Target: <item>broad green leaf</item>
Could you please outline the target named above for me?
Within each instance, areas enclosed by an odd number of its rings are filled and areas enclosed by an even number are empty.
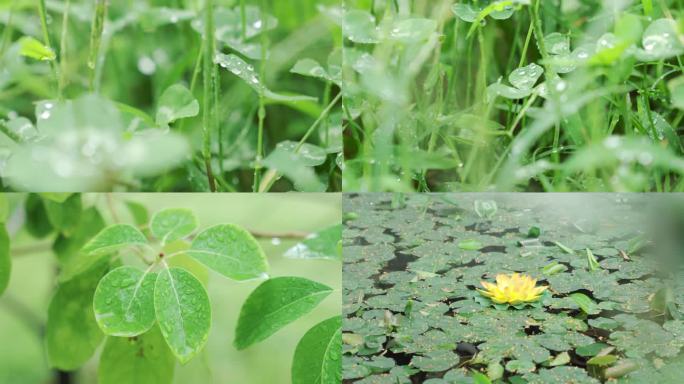
[[[161,96],[158,104],[156,118],[156,123],[161,126],[165,126],[179,119],[196,116],[199,112],[199,104],[189,89],[180,84],[176,84],[167,88]]]
[[[150,230],[153,236],[160,240],[163,245],[185,237],[189,235],[197,229],[198,223],[196,216],[191,210],[178,208],[171,208],[159,211],[153,216],[150,222]]]
[[[3,223],[0,227],[0,296],[4,292],[8,285],[10,277],[11,269],[10,246],[10,240],[6,228]]]
[[[341,365],[342,344],[341,333],[341,316],[336,316],[323,321],[308,330],[299,342],[294,353],[291,375],[292,384],[330,384],[341,383],[342,378]]]
[[[296,277],[280,277],[267,280],[260,285],[251,293],[242,306],[235,334],[234,345],[239,350],[247,348],[251,345],[267,338],[285,326],[311,311],[332,292],[332,288],[308,279]]]
[[[139,335],[149,330],[155,322],[154,301],[154,288],[157,277],[157,273],[144,272],[136,268],[128,266],[122,266],[111,271],[101,279],[94,294],[93,305],[96,321],[106,335],[131,337]]]
[[[36,39],[32,37],[28,36],[24,36],[19,40],[20,50],[20,55],[43,61],[50,61],[55,60],[56,56],[55,52],[51,49]]]
[[[129,246],[139,246],[148,244],[147,240],[143,234],[136,228],[127,224],[115,224],[104,229],[99,233],[89,242],[83,247],[82,252],[86,254],[95,255],[113,252],[121,248]]]
[[[196,259],[208,267],[229,278],[239,281],[267,277],[268,266],[266,257],[261,247],[250,233],[237,225],[229,224],[223,224],[207,228],[196,236],[186,254]]]
[[[169,384],[173,382],[175,363],[174,355],[166,344],[158,326],[155,326],[147,332],[137,337],[128,338],[116,337],[107,337],[100,359],[98,371],[99,384]]]
[[[94,293],[98,282],[108,267],[104,262],[99,265],[70,280],[59,285],[49,304],[45,338],[49,365],[62,370],[75,370],[84,364],[93,354],[101,342],[104,336],[97,324],[92,305]]]
[[[241,79],[249,86],[259,94],[263,94],[265,98],[273,101],[284,102],[314,101],[317,99],[309,96],[279,94],[274,92],[267,88],[259,78],[257,73],[253,66],[244,61],[242,58],[233,54],[227,54],[217,53],[213,60],[222,67],[228,70]]]
[[[303,241],[291,248],[287,250],[284,256],[290,258],[313,259],[326,259],[341,260],[342,256],[342,247],[341,243],[342,229],[342,225],[338,224],[313,234]]]
[[[43,200],[39,195],[31,193],[27,197],[25,202],[26,220],[26,224],[25,226],[28,233],[37,238],[43,238],[50,234],[54,230],[47,216],[47,214]]]
[[[211,322],[211,310],[208,295],[201,283],[190,273],[183,269],[174,267],[165,269],[159,273],[155,286],[154,295],[154,306],[157,320],[165,340],[181,364],[185,364],[201,350],[207,340]]]
[[[79,223],[81,216],[82,209],[81,194],[72,194],[62,202],[55,201],[51,199],[44,199],[44,204],[48,218],[53,227],[58,230],[67,234],[71,233]]]

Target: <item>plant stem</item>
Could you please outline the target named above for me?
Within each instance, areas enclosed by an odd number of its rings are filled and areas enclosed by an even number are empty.
[[[263,89],[261,89],[259,93],[258,126],[258,130],[257,143],[253,182],[253,192],[256,192],[259,188],[263,156],[264,156],[263,145],[263,135],[264,123],[266,115],[265,104],[265,99]],[[266,54],[267,56],[267,42],[268,44],[266,33],[261,33],[261,51],[260,74],[260,78],[265,82]],[[268,31],[267,20],[268,22],[265,12],[265,1],[261,0],[261,6],[262,28]]]
[[[106,15],[107,7],[107,0],[97,0],[95,12],[92,22],[91,27],[90,44],[88,60],[88,66],[91,71],[89,81],[89,87],[91,92],[96,92],[95,82],[97,65],[99,60],[99,54]]]
[[[38,7],[39,15],[43,37],[43,41],[46,47],[54,51],[54,50],[51,44],[47,22],[47,13],[45,4],[45,0],[38,0]],[[62,98],[59,87],[59,70],[55,61],[51,59],[50,64],[53,74],[55,81],[57,93],[57,98],[60,99]]]
[[[213,58],[215,50],[214,28],[213,7],[213,0],[207,0],[205,7],[205,18],[203,70],[203,76],[204,96],[203,101],[204,105],[203,118],[203,155],[209,187],[211,192],[216,192],[216,185],[213,174],[211,160],[211,128],[214,123],[213,108],[214,95],[212,90],[213,86],[214,65]]]
[[[62,29],[60,43],[60,75],[58,85],[58,91],[59,95],[63,95],[63,91],[66,84],[67,60],[67,44],[68,24],[70,8],[70,0],[65,0],[65,9],[63,14],[62,25]]]

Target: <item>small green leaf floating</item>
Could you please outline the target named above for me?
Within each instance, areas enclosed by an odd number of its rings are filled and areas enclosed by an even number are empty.
[[[154,290],[157,274],[142,271],[136,268],[128,266],[124,266],[113,270],[100,280],[94,295],[93,306],[97,323],[106,335],[131,337],[147,332],[155,323],[154,303]]]
[[[163,245],[185,237],[189,235],[196,230],[198,226],[198,222],[194,213],[188,209],[174,208],[162,210],[156,213],[152,218],[150,222],[150,230],[153,236],[161,241]]]
[[[169,268],[160,272],[155,285],[154,300],[154,306],[157,320],[160,326],[162,335],[180,363],[185,364],[199,352],[207,341],[211,320],[211,310],[207,293],[201,283],[192,274],[181,268]]]
[[[188,88],[180,84],[175,84],[166,89],[160,98],[159,105],[157,109],[156,119],[156,123],[161,126],[165,126],[179,119],[196,116],[199,112],[199,104]]]
[[[112,252],[121,248],[129,246],[144,245],[148,243],[146,238],[143,233],[133,226],[126,224],[117,224],[105,228],[83,247],[82,252],[93,255],[102,254]]]
[[[284,256],[289,258],[310,259],[324,259],[341,260],[341,247],[342,225],[338,224],[327,228],[309,237],[288,250]]]
[[[231,224],[223,224],[208,228],[197,235],[193,241],[190,248],[186,253],[208,267],[229,278],[239,281],[267,277],[268,266],[266,257],[261,247],[251,234],[242,228]]]
[[[466,239],[459,242],[458,245],[459,248],[465,250],[477,250],[482,249],[483,245],[479,240],[473,239]]]
[[[311,311],[332,292],[332,288],[308,279],[296,277],[279,277],[265,281],[252,292],[242,306],[236,330],[234,345],[239,350],[247,348],[251,345],[267,338],[285,326]]]
[[[99,384],[169,384],[173,382],[175,363],[174,355],[166,344],[159,328],[155,326],[144,334],[136,338],[109,337],[105,343],[100,359],[98,371]]]
[[[342,343],[341,332],[341,325],[342,321],[340,316],[335,316],[317,324],[308,331],[299,342],[295,350],[291,374],[292,384],[325,384],[340,383],[342,379],[341,364]]]
[[[24,36],[19,40],[20,50],[20,55],[28,57],[42,61],[50,61],[55,60],[56,56],[55,52],[51,49],[36,39],[32,37],[28,36]]]

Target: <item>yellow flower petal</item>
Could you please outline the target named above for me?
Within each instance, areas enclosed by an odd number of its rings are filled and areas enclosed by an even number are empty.
[[[528,275],[513,273],[509,275],[503,274],[497,274],[495,278],[497,284],[481,281],[481,285],[486,289],[477,289],[482,295],[487,297],[497,304],[507,303],[513,305],[540,300],[541,294],[548,288],[545,286],[536,287],[537,280]]]

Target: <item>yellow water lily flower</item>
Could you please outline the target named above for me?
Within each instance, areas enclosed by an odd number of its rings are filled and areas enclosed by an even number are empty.
[[[544,286],[535,287],[537,280],[527,275],[516,273],[512,274],[498,274],[496,277],[496,284],[483,281],[481,283],[485,290],[476,289],[483,295],[487,297],[495,303],[500,304],[505,304],[516,305],[524,303],[537,301],[548,287]]]

